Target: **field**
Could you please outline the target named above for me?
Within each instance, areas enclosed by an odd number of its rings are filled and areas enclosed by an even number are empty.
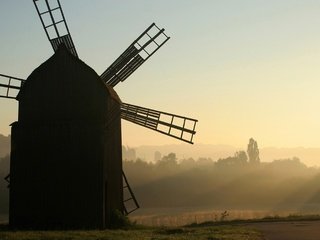
[[[133,240],[174,240],[218,240],[222,239],[247,240],[260,240],[264,238],[262,236],[258,231],[237,225],[226,224],[228,225],[208,226],[180,227],[173,228],[171,227],[145,227],[137,226],[130,229],[122,230],[104,230],[102,231],[96,230],[59,231],[14,231],[10,230],[4,225],[1,226],[0,235],[0,240],[36,240],[40,239],[57,240],[120,240],[128,239]]]
[[[194,223],[213,222],[217,223],[221,222],[242,220],[247,221],[256,221],[260,219],[264,221],[268,219],[276,220],[280,218],[285,221],[293,218],[293,220],[299,220],[299,218],[308,219],[312,219],[316,218],[319,219],[319,211],[302,212],[294,211],[277,211],[255,210],[222,210],[194,207],[196,208],[163,208],[159,209],[151,208],[149,209],[145,208],[133,213],[130,217],[130,220],[140,225],[160,227],[161,226],[166,226],[175,227],[187,225]]]

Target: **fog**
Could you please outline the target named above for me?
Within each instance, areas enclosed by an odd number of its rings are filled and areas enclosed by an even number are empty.
[[[137,197],[141,205],[148,208],[161,207],[204,207],[222,209],[279,210],[308,211],[316,211],[320,205],[320,188],[319,184],[320,176],[320,171],[318,168],[308,167],[297,158],[275,160],[270,163],[260,163],[254,164],[241,160],[235,156],[219,160],[215,162],[210,159],[202,158],[196,160],[192,159],[176,159],[174,152],[155,163],[148,163],[138,159],[133,161],[124,161],[124,170]]]

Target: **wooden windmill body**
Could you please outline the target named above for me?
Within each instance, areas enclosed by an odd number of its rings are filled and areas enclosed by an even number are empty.
[[[27,227],[104,228],[112,225],[112,216],[116,210],[127,215],[139,207],[122,169],[121,118],[192,144],[197,120],[121,102],[113,87],[125,80],[169,39],[164,33],[164,29],[159,29],[154,23],[141,34],[111,66],[100,76],[91,68],[79,59],[66,23],[59,0],[53,0],[58,4],[52,8],[50,0],[33,0],[48,38],[53,47],[55,54],[31,73],[26,80],[0,74],[0,89],[5,90],[0,97],[19,100],[19,111],[18,120],[12,124],[12,135],[10,173],[7,179],[10,180],[10,208],[9,217],[10,225],[14,227]],[[53,23],[45,25],[43,18],[48,15]],[[65,34],[61,36],[59,24],[65,28]],[[60,20],[54,17],[56,12],[60,13]],[[54,30],[55,36],[50,35],[50,28]],[[145,51],[153,44],[152,51]],[[41,2],[46,9],[38,7]],[[21,90],[16,97],[15,90]]]
[[[18,121],[12,124],[12,143],[10,177],[10,222],[13,226],[34,227],[49,227],[53,226],[72,227],[103,227],[109,224],[112,209],[123,211],[122,198],[122,166],[121,145],[120,100],[112,88],[107,86],[95,72],[72,54],[62,44],[54,55],[32,73],[19,93],[17,98],[19,102],[19,114]]]

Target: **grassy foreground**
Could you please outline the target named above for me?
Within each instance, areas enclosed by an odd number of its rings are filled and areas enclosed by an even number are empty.
[[[218,240],[222,239],[242,240],[259,240],[263,239],[261,234],[257,231],[239,226],[227,225],[219,225],[221,226],[185,227],[172,228],[166,227],[151,228],[145,227],[137,227],[126,230],[104,230],[102,231],[96,230],[57,231],[15,231],[9,230],[5,227],[0,227],[0,240],[36,240],[40,239],[42,240],[46,239],[51,240],[123,240],[127,239],[134,240],[186,240]]]

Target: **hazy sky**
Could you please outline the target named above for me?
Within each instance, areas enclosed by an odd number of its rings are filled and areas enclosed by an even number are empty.
[[[123,101],[130,103],[192,117],[199,120],[195,143],[227,144],[241,147],[246,145],[250,137],[255,138],[261,147],[271,146],[286,147],[302,146],[309,147],[320,147],[320,78],[320,0],[198,0],[163,0],[159,1],[141,0],[136,1],[76,0],[60,0],[80,58],[101,74],[126,48],[143,30],[153,22],[166,29],[166,33],[171,37],[170,41],[164,46],[126,81],[118,84],[115,88]],[[0,73],[26,78],[38,66],[54,53],[47,39],[31,0],[27,1],[15,0],[1,0],[0,5],[0,67]],[[123,143],[132,146],[154,144],[180,143],[174,139],[123,121]],[[15,100],[0,99],[0,132],[6,134],[10,132],[9,124],[17,119],[17,104]]]

